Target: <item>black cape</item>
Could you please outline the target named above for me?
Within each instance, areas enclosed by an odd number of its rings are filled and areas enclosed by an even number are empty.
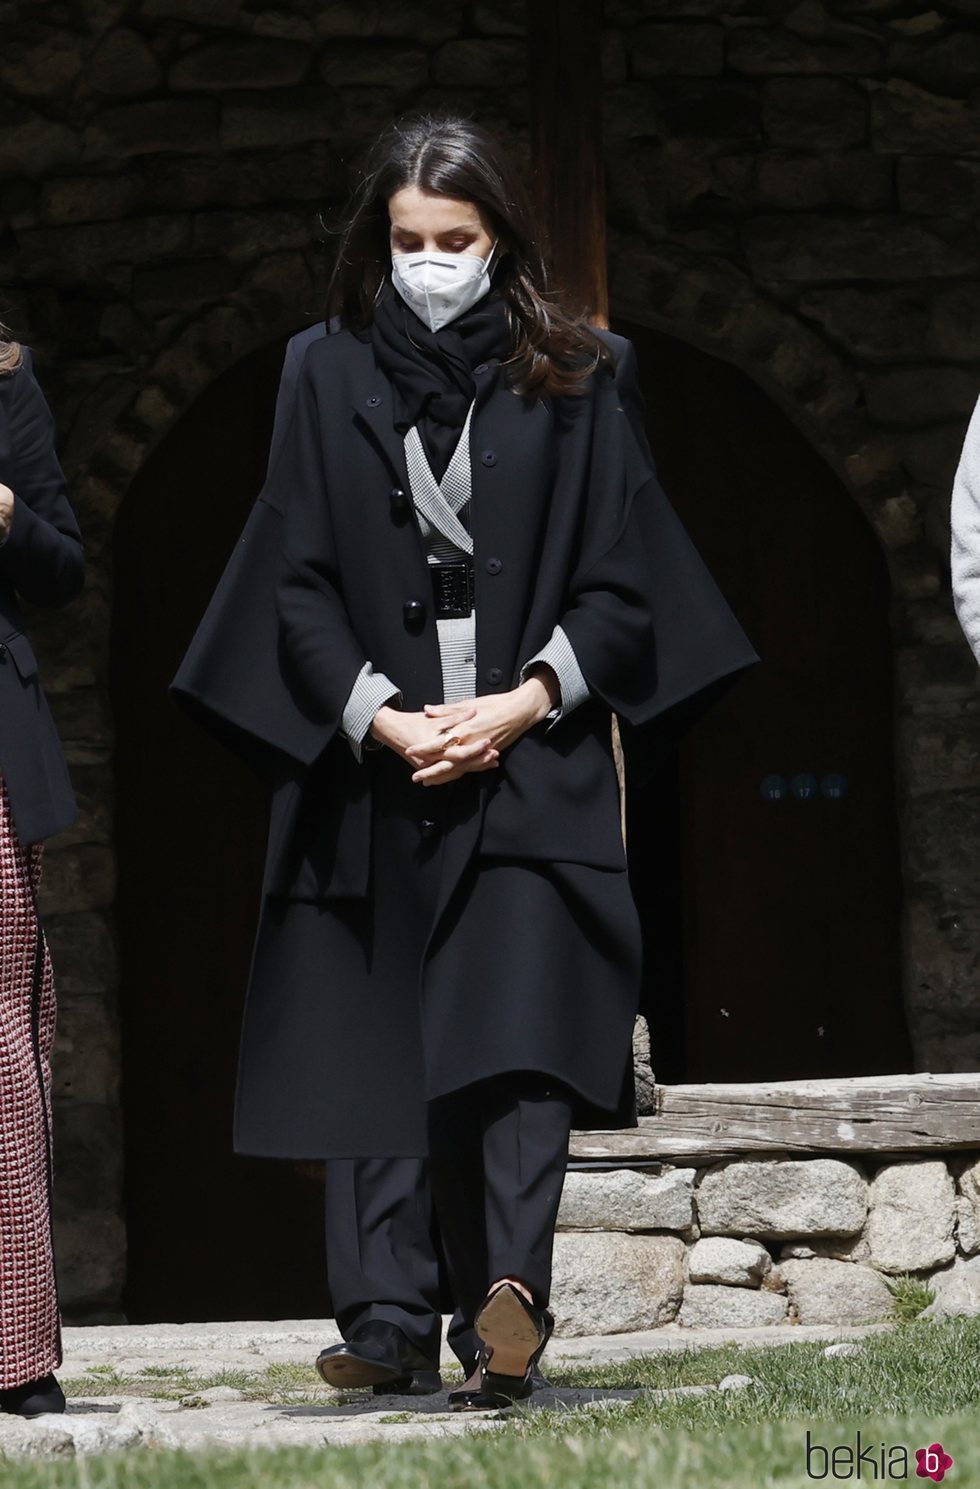
[[[402,689],[406,710],[442,700],[440,662],[430,603],[421,628],[405,624],[404,600],[430,596],[424,546],[410,506],[402,440],[393,427],[393,392],[364,337],[311,330],[290,343],[268,479],[171,689],[178,704],[268,778],[273,791],[263,910],[245,1017],[236,1120],[238,1149],[292,1157],[425,1151],[421,1127],[366,1109],[363,1042],[370,1040],[371,1070],[427,1099],[499,1069],[534,1063],[569,1083],[583,1098],[574,1126],[626,1125],[634,1120],[628,1039],[640,989],[634,930],[623,917],[627,865],[610,737],[610,713],[618,717],[628,789],[647,782],[703,710],[759,659],[660,487],[646,437],[632,345],[608,332],[617,372],[596,371],[585,397],[527,404],[507,388],[494,362],[480,377],[471,429],[478,691],[507,690],[560,621],[593,695],[552,729],[532,728],[503,755],[500,769],[463,777],[445,833],[441,875],[429,940],[400,997],[419,998],[424,1028],[439,1028],[439,1054],[423,1050],[415,1075],[400,1073],[397,1041],[385,1042],[385,1018],[359,1026],[349,1013],[370,997],[341,955],[354,901],[371,899],[372,751],[359,764],[338,729],[353,679],[368,658]],[[517,1027],[478,1057],[464,1019],[451,1029],[454,990],[484,978],[491,999],[498,971],[486,948],[504,943],[513,890],[479,869],[492,861],[552,875],[558,886],[545,944],[507,965],[514,1008],[531,1009],[543,1035],[532,1056]],[[319,906],[317,950],[295,957],[301,907]],[[433,788],[415,787],[419,821],[427,815]],[[533,968],[548,967],[548,995]],[[493,925],[466,910],[482,904]]]

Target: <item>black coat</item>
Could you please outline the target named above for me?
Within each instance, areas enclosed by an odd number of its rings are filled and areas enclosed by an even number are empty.
[[[20,367],[0,377],[0,481],[14,490],[14,515],[8,537],[0,546],[0,768],[10,797],[13,820],[21,842],[29,845],[66,829],[75,819],[77,808],[61,746],[39,681],[37,662],[23,627],[20,600],[44,607],[62,607],[79,593],[84,581],[84,559],[79,531],[68,501],[66,481],[55,451],[53,418],[33,373],[29,351],[25,349]]]
[[[551,730],[532,728],[504,753],[499,770],[467,775],[449,787],[413,787],[420,825],[438,792],[453,791],[431,933],[404,995],[414,1001],[417,977],[426,1027],[439,1029],[439,1056],[428,1053],[419,1065],[427,1099],[499,1069],[534,1064],[570,1083],[584,1099],[576,1126],[630,1121],[629,1038],[639,990],[635,912],[629,902],[618,789],[610,742],[610,712],[618,716],[629,783],[644,781],[701,709],[758,658],[657,483],[643,422],[632,344],[604,332],[617,356],[616,376],[600,370],[583,398],[528,405],[504,386],[494,363],[479,376],[471,430],[478,691],[513,688],[521,665],[562,625],[594,695]],[[273,799],[262,918],[245,1019],[236,1128],[239,1149],[292,1156],[421,1150],[424,1136],[411,1121],[351,1116],[365,1106],[365,1060],[398,1083],[398,1048],[385,1051],[384,1028],[349,1023],[358,998],[345,952],[351,903],[371,895],[372,752],[358,765],[337,727],[353,681],[366,658],[396,682],[410,711],[442,699],[442,678],[424,549],[410,504],[402,440],[392,424],[392,390],[367,341],[345,330],[325,337],[313,331],[296,339],[287,356],[287,382],[268,480],[173,685],[174,696],[196,719],[270,776]],[[491,1002],[504,974],[515,1006],[531,1011],[542,1041],[529,1051],[523,1032],[496,1019],[491,1050],[474,1054],[471,1021],[450,1022],[462,988],[487,979],[483,997]],[[548,939],[501,962],[510,887],[502,876],[479,873],[490,862],[538,870],[559,887],[520,935]],[[297,961],[300,919],[291,932],[283,905],[319,905],[320,943]],[[345,1034],[323,1022],[323,1007],[346,1000]],[[418,598],[427,605],[422,627],[406,623],[403,602]],[[331,967],[347,968],[332,986]]]

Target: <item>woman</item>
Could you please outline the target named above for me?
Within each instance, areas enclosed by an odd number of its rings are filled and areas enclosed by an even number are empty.
[[[550,297],[525,194],[497,142],[468,120],[427,116],[398,122],[378,142],[342,240],[327,299],[331,325],[295,337],[287,357],[268,481],[174,684],[175,697],[199,720],[271,776],[273,804],[263,903],[242,1039],[235,1131],[239,1152],[326,1160],[328,1282],[344,1340],[317,1362],[328,1382],[410,1392],[439,1389],[438,1274],[430,1227],[433,1197],[456,1305],[449,1340],[470,1378],[449,1400],[459,1410],[502,1405],[529,1393],[548,1333],[551,1250],[571,1127],[635,1125],[630,1044],[640,981],[640,925],[629,891],[609,724],[617,712],[630,779],[643,780],[682,724],[757,657],[658,488],[646,443],[632,349],[623,338],[596,332]]]
[[[51,1227],[51,1078],[49,1061],[55,1026],[55,1003],[51,964],[36,907],[44,839],[69,827],[76,815],[76,804],[52,718],[38,681],[36,661],[23,627],[20,600],[43,606],[63,606],[81,590],[84,576],[83,552],[54,445],[53,420],[33,373],[27,349],[0,338],[0,1410],[28,1417],[65,1410],[65,1398],[52,1372],[61,1362],[61,1338]]]

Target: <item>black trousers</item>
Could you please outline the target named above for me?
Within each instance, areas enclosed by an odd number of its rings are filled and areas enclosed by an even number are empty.
[[[455,1304],[447,1341],[463,1365],[470,1368],[480,1348],[472,1320],[491,1283],[506,1275],[524,1281],[540,1307],[549,1302],[554,1231],[567,1161],[571,1111],[571,1094],[549,1077],[534,1071],[509,1073],[473,1084],[428,1104],[429,1157],[326,1159],[327,1280],[339,1328],[346,1338],[365,1321],[381,1319],[396,1324],[429,1358],[438,1358],[441,1340],[440,1246]]]

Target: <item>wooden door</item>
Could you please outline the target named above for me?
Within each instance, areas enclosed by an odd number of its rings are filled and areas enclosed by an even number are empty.
[[[648,959],[645,1002],[653,1033],[653,1066],[659,1081],[719,1081],[893,1073],[914,1068],[901,994],[899,841],[894,786],[892,649],[887,568],[873,531],[844,486],[770,397],[738,369],[671,336],[634,325],[615,326],[636,343],[654,452],[662,485],[762,658],[687,736],[672,772],[630,802],[631,872],[646,924]]]

